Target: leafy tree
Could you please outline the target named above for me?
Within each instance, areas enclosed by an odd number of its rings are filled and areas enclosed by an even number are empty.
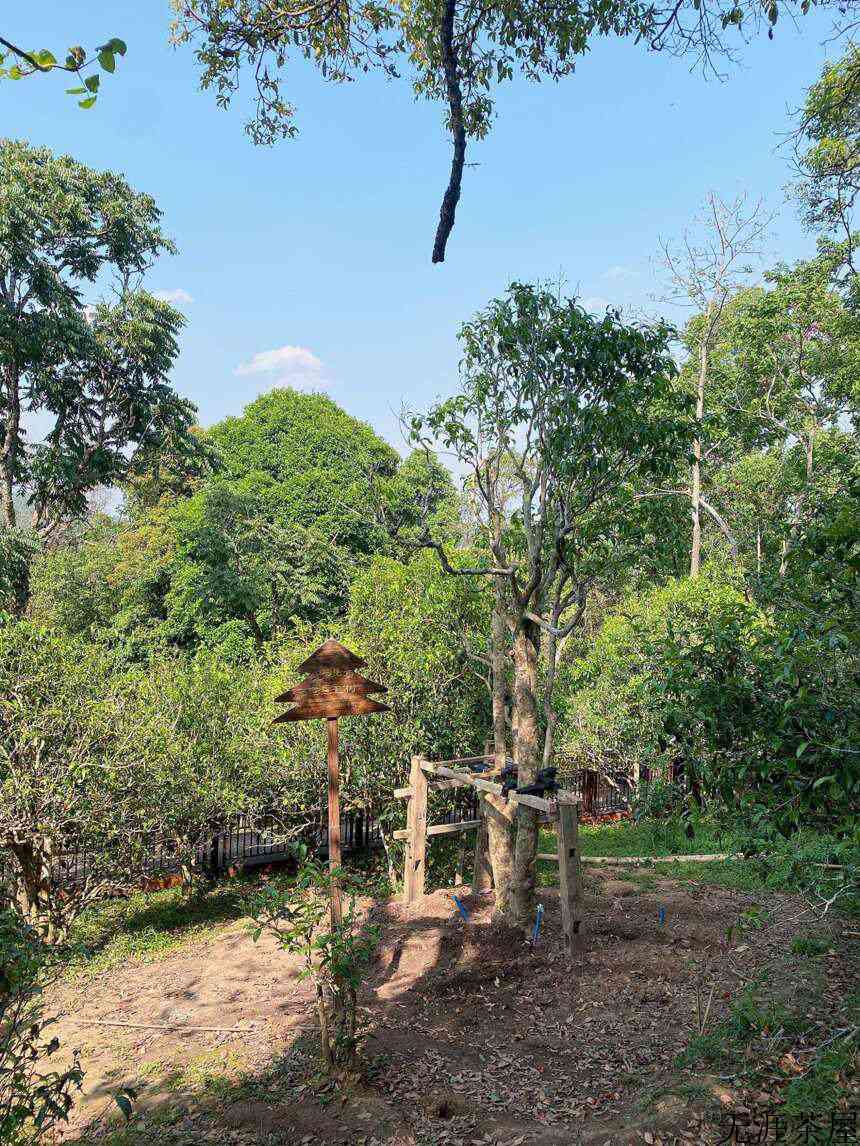
[[[202,651],[192,658],[166,657],[135,676],[129,700],[135,714],[134,746],[129,749],[135,780],[134,805],[128,815],[140,835],[165,841],[173,848],[188,888],[201,874],[214,834],[235,827],[241,815],[255,816],[270,806],[273,789],[262,683],[252,672],[236,668],[210,652]]]
[[[346,82],[374,69],[391,79],[408,73],[416,96],[443,102],[453,145],[451,169],[433,245],[433,263],[443,261],[459,198],[468,138],[483,139],[492,124],[497,86],[520,75],[535,82],[570,75],[596,35],[633,36],[651,49],[691,55],[707,69],[716,70],[715,60],[731,52],[725,30],[752,31],[765,24],[771,36],[780,12],[794,15],[808,11],[809,0],[762,5],[730,0],[682,0],[676,3],[642,3],[638,0],[586,0],[580,4],[546,5],[520,0],[488,5],[472,0],[423,0],[410,6],[384,0],[367,3],[289,2],[274,10],[263,0],[225,3],[221,0],[173,0],[177,15],[172,31],[177,42],[193,42],[201,73],[201,87],[214,89],[219,106],[228,107],[247,67],[256,82],[256,109],[246,129],[257,144],[296,135],[295,110],[283,91],[286,70],[296,57],[312,63],[331,82]]]
[[[695,789],[744,815],[747,824],[789,833],[811,821],[844,832],[854,828],[852,807],[860,787],[860,773],[852,745],[857,738],[857,709],[851,698],[857,657],[836,632],[809,616],[775,618],[751,603],[728,579],[711,570],[697,580],[683,579],[643,597],[626,601],[622,609],[607,621],[592,650],[577,666],[564,740],[574,750],[608,755],[637,772],[644,765],[664,772],[680,766]]]
[[[728,204],[712,192],[697,231],[685,233],[679,252],[664,243],[664,257],[676,295],[699,311],[684,332],[684,344],[688,356],[681,374],[681,383],[695,398],[696,435],[693,442],[689,484],[681,488],[658,488],[645,496],[681,496],[689,499],[692,522],[690,549],[690,576],[697,577],[701,567],[703,514],[707,513],[734,547],[734,538],[724,518],[703,493],[703,468],[718,463],[721,451],[736,443],[737,432],[714,390],[712,358],[729,300],[751,273],[749,261],[756,253],[768,220],[764,215],[761,202],[748,206],[743,195]]]
[[[0,534],[0,616],[4,612],[20,614],[26,606],[30,592],[30,564],[35,548],[33,538],[26,531],[17,529],[1,529]]]
[[[385,539],[373,515],[370,480],[392,477],[398,468],[398,455],[369,426],[351,417],[325,395],[301,393],[291,389],[276,389],[252,402],[239,417],[230,417],[211,428],[206,437],[220,457],[224,479],[242,493],[254,497],[261,512],[286,524],[315,529],[352,554],[368,554],[380,548]]]
[[[503,591],[496,598],[512,641],[516,732],[514,752],[521,785],[534,782],[541,761],[552,755],[553,720],[549,720],[542,745],[539,705],[539,654],[542,636],[548,645],[546,690],[551,698],[558,642],[572,632],[582,619],[589,589],[614,560],[615,534],[632,515],[631,489],[641,478],[669,472],[689,442],[689,424],[684,412],[668,402],[675,370],[668,348],[670,333],[666,327],[626,326],[612,311],[597,321],[574,303],[540,287],[514,284],[503,298],[495,300],[463,328],[462,392],[413,420],[415,438],[442,442],[468,471],[480,499],[487,560],[465,570],[452,565],[444,545],[425,532],[417,541],[435,549],[449,574],[494,576]],[[533,910],[536,816],[520,807],[511,889],[497,887],[501,909],[518,927],[529,924]],[[498,839],[490,850],[504,852],[504,842]]]
[[[23,488],[32,506],[33,527],[44,536],[85,511],[87,494],[98,486],[120,481],[133,472],[139,458],[150,457],[161,442],[185,436],[194,409],[171,389],[166,377],[178,352],[177,335],[183,321],[178,311],[146,292],[124,287],[116,301],[85,308],[80,289],[107,271],[116,271],[127,283],[129,276],[142,272],[161,251],[174,249],[160,229],[160,213],[151,197],[134,192],[117,174],[95,172],[71,159],[10,140],[0,142],[0,392],[0,507],[5,528],[17,525],[14,489]],[[48,415],[52,423],[40,444],[28,445],[23,418],[26,413]]]
[[[27,616],[55,632],[71,637],[107,642],[110,630],[116,625],[119,603],[115,573],[118,558],[117,538],[121,528],[117,521],[95,516],[84,527],[70,532],[60,545],[43,548],[32,557],[29,569],[29,599],[27,603]]]
[[[727,406],[738,412],[748,425],[751,438],[787,451],[795,441],[801,444],[804,456],[804,479],[788,505],[788,531],[784,538],[783,573],[803,522],[805,503],[814,483],[817,443],[858,408],[858,378],[860,374],[860,331],[855,314],[831,283],[828,260],[821,257],[789,267],[782,264],[765,275],[765,286],[740,293],[726,310],[720,341],[713,354],[713,370]]]
[[[0,79],[20,80],[29,76],[57,71],[68,73],[77,77],[80,86],[67,89],[67,94],[83,97],[78,101],[81,108],[89,109],[97,102],[101,76],[99,72],[92,70],[97,63],[103,73],[113,74],[116,68],[116,56],[125,56],[127,48],[125,42],[115,37],[96,48],[94,55],[89,55],[81,45],[69,46],[62,64],[49,49],[24,50],[4,37],[0,35]],[[11,58],[12,62],[9,66],[5,66]]]
[[[72,919],[83,906],[129,870],[129,854],[135,844],[124,821],[128,796],[134,789],[134,777],[128,753],[136,731],[122,704],[122,679],[104,652],[86,643],[56,637],[27,621],[0,622],[0,837],[6,856],[11,859],[15,902],[22,917],[51,943],[63,940]],[[77,847],[92,854],[93,862],[75,878],[63,880],[64,853]]]
[[[796,132],[797,158],[802,177],[796,187],[806,225],[821,234],[835,236],[840,260],[844,260],[851,277],[856,280],[857,271],[854,261],[855,242],[853,216],[860,185],[860,139],[857,132],[860,119],[860,47],[852,43],[840,60],[825,66],[820,77],[808,90]]]

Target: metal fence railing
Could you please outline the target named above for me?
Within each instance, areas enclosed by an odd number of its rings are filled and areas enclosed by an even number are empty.
[[[325,809],[321,803],[318,813],[302,817],[286,817],[270,813],[241,816],[228,826],[201,831],[195,851],[196,866],[213,873],[285,860],[290,855],[293,844],[301,840],[313,852],[321,856],[327,855],[327,833]],[[591,770],[565,769],[562,761],[557,778],[560,786],[580,796],[583,813],[595,816],[606,815],[628,809],[631,798],[631,783],[623,775],[607,777]],[[379,822],[370,810],[355,809],[344,812],[341,819],[341,846],[347,855],[372,851],[383,846]],[[142,881],[179,873],[181,866],[179,851],[174,841],[153,836],[142,841],[137,873]],[[108,853],[95,854],[82,849],[68,848],[54,856],[54,878],[59,886],[71,887],[82,884],[95,869],[105,870]],[[434,816],[436,822],[453,822],[478,818],[478,795],[472,788],[445,795],[444,805]]]

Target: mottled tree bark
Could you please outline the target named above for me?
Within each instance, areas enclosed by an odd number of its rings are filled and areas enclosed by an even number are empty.
[[[534,783],[542,758],[538,700],[538,662],[540,635],[540,627],[523,617],[516,626],[513,645],[515,704],[518,719],[515,742],[515,762],[517,766],[519,787]],[[533,809],[517,806],[517,830],[513,869],[512,923],[526,930],[533,921],[535,906],[535,858],[537,850],[537,815]]]
[[[512,902],[511,896],[513,872],[514,845],[512,817],[505,799],[488,794],[483,800],[487,821],[488,854],[492,870],[495,893],[495,915],[507,922],[511,922]],[[496,772],[500,772],[506,763],[506,721],[505,710],[506,688],[506,653],[507,631],[503,610],[504,583],[497,577],[495,587],[495,599],[491,622],[491,662],[492,684],[493,745]]]

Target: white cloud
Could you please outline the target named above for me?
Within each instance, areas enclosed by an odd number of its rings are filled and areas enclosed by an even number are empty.
[[[614,265],[604,272],[602,277],[614,281],[635,279],[639,277],[639,272],[633,268],[621,265]]]
[[[159,290],[154,292],[155,297],[172,304],[188,304],[193,303],[194,299],[189,292],[181,288],[176,288],[168,290]]]
[[[285,377],[280,381],[287,381],[295,375],[319,374],[323,368],[321,360],[308,349],[304,347],[287,345],[282,347],[257,353],[247,362],[239,364],[233,372],[238,375],[247,375],[285,371]]]
[[[609,304],[609,300],[601,296],[591,296],[581,300],[581,304],[583,309],[596,316],[603,317]]]

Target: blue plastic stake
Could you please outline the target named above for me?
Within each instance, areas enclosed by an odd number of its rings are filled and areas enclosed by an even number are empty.
[[[544,909],[543,904],[538,904],[537,913],[532,935],[531,940],[533,947],[536,943],[539,935]]]
[[[469,917],[467,912],[465,908],[460,900],[456,895],[451,895],[465,923],[469,921]]]
[[[664,906],[659,909],[658,921],[661,926],[665,923],[666,912]]]

